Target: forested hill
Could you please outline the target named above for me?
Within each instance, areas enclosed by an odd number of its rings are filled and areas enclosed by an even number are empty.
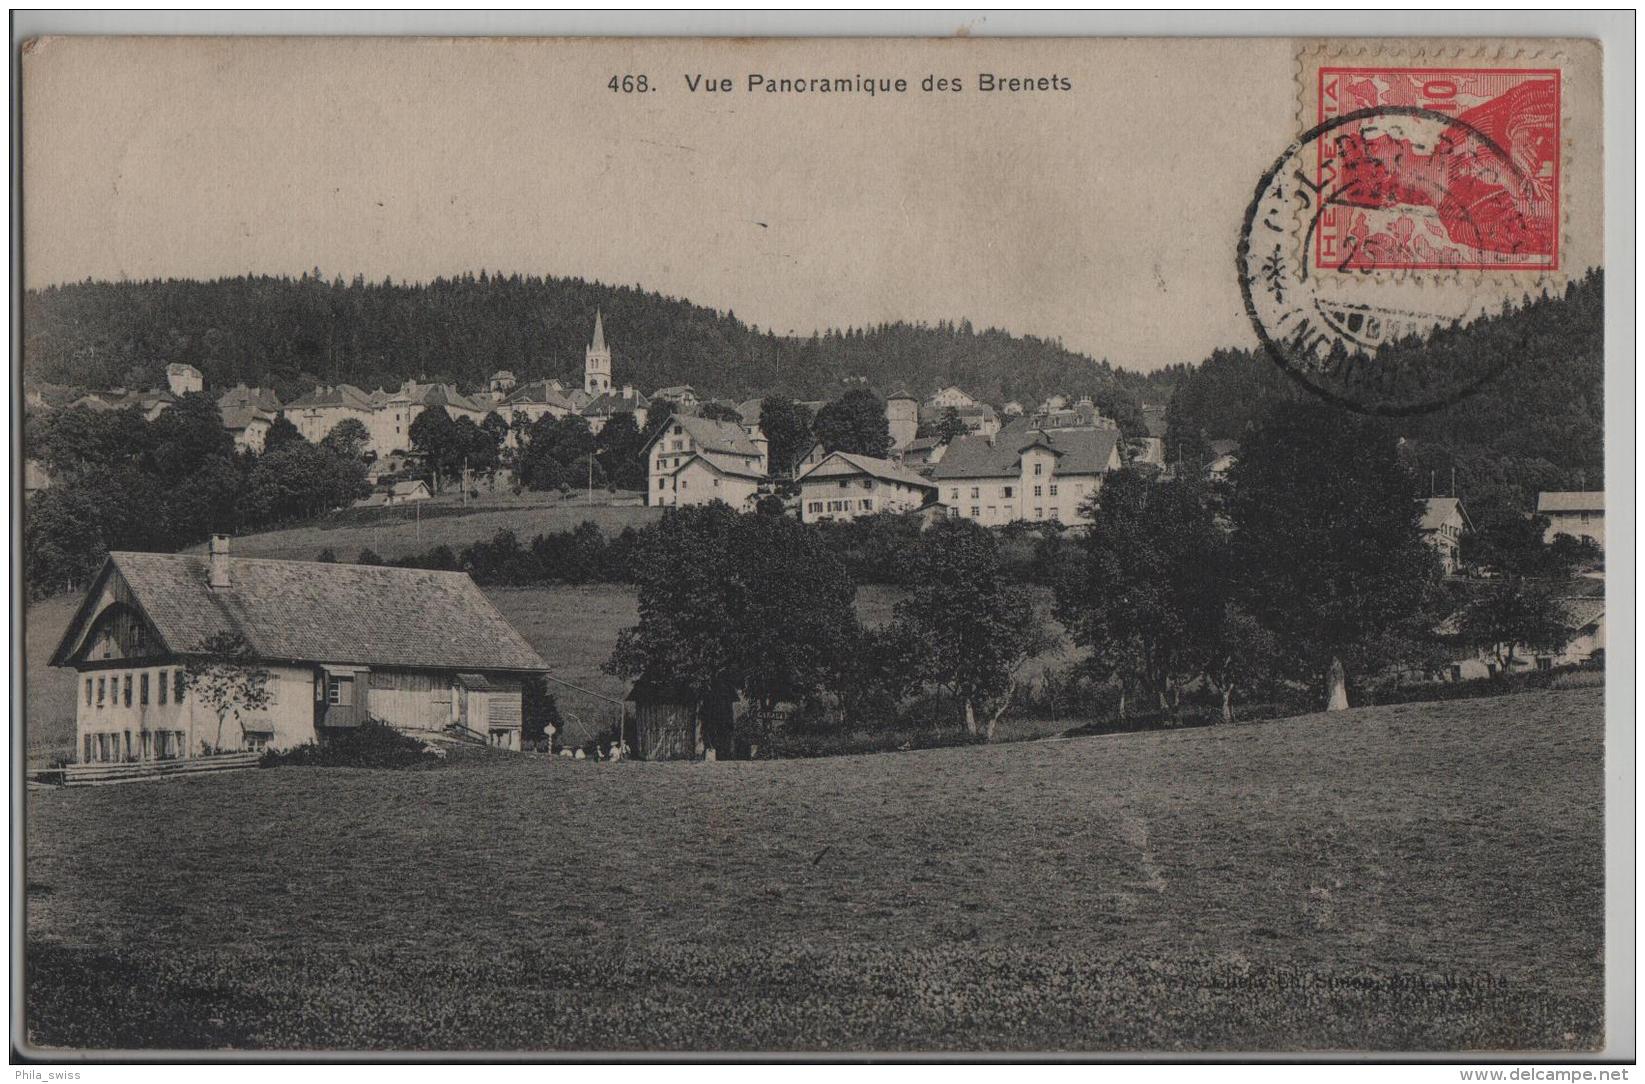
[[[863,381],[885,393],[901,383],[919,395],[952,383],[988,400],[1036,402],[1049,393],[1094,394],[1119,382],[1141,401],[1164,402],[1172,373],[1156,380],[1119,370],[1046,340],[961,324],[892,324],[803,337],[780,336],[745,324],[734,316],[635,287],[616,287],[575,279],[488,275],[483,273],[419,284],[271,277],[72,284],[28,292],[24,298],[25,372],[30,380],[94,386],[150,387],[162,383],[165,364],[184,361],[201,369],[209,386],[261,383],[289,399],[317,382],[390,387],[407,378],[452,381],[465,388],[480,387],[495,370],[510,369],[522,380],[552,376],[579,385],[596,309],[602,309],[617,382],[642,389],[689,383],[708,395],[739,398],[779,392],[803,399],[831,398]]]
[[[1595,490],[1603,488],[1603,345],[1603,274],[1595,269],[1559,296],[1529,299],[1508,311],[1439,333],[1432,342],[1397,349],[1507,360],[1498,375],[1478,392],[1443,410],[1390,423],[1406,440],[1407,461],[1422,481],[1433,480],[1438,493],[1449,493],[1452,468],[1456,470],[1456,490],[1476,522],[1494,513],[1530,510],[1540,490]],[[1260,352],[1221,350],[1180,379],[1168,409],[1168,456],[1190,462],[1204,461],[1210,440],[1239,440],[1248,425],[1270,402],[1308,395]]]

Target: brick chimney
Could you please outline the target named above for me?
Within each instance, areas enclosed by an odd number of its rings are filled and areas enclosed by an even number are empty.
[[[228,535],[214,534],[210,540],[208,585],[215,590],[228,588],[231,582],[228,564],[229,544]]]

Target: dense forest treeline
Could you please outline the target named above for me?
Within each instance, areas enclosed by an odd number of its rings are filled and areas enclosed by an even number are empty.
[[[1425,342],[1395,345],[1388,360],[1395,365],[1429,364],[1476,372],[1487,359],[1504,359],[1494,378],[1477,392],[1444,409],[1395,421],[1406,462],[1428,492],[1451,493],[1453,468],[1456,490],[1478,526],[1493,516],[1532,510],[1539,490],[1598,490],[1604,487],[1604,382],[1603,273],[1593,269],[1560,294],[1530,299],[1464,326],[1443,329]],[[1241,440],[1271,403],[1313,399],[1260,351],[1217,350],[1200,366],[1182,374],[1167,410],[1169,460],[1195,463],[1207,461],[1212,440]]]
[[[162,383],[165,364],[182,361],[200,368],[209,386],[264,385],[290,399],[317,383],[349,382],[367,389],[396,386],[409,377],[454,382],[466,389],[480,387],[496,369],[510,369],[522,380],[556,377],[578,387],[596,310],[603,310],[616,381],[649,390],[689,383],[708,395],[737,398],[780,393],[804,400],[837,398],[843,388],[867,383],[884,393],[901,384],[920,395],[953,383],[988,401],[1036,403],[1051,393],[1093,394],[1119,383],[1141,401],[1164,403],[1177,370],[1150,375],[1127,372],[1064,348],[1058,342],[960,323],[897,323],[801,336],[780,335],[744,323],[735,316],[646,290],[569,278],[467,274],[421,284],[328,280],[317,271],[300,277],[243,277],[210,281],[83,282],[28,291],[24,297],[25,373],[30,380],[96,386],[150,387]]]

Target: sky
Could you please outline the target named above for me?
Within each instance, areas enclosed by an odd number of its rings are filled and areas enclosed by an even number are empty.
[[[55,39],[33,44],[23,65],[24,279],[30,287],[77,280],[304,272],[415,280],[482,270],[580,277],[643,287],[719,309],[778,333],[894,321],[960,320],[1045,337],[1134,370],[1199,360],[1215,346],[1255,345],[1238,293],[1233,246],[1258,178],[1298,132],[1292,45],[1286,41],[850,40],[788,42],[308,39]],[[907,94],[769,94],[745,89],[750,73],[771,78],[862,75],[907,79]],[[1061,76],[1070,89],[982,93],[981,72],[1024,79]],[[608,89],[611,76],[645,73],[652,91],[630,94]],[[733,79],[733,94],[687,90],[688,75]],[[925,75],[963,79],[962,93],[921,91]]]

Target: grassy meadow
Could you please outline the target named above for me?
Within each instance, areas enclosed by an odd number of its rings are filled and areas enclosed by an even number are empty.
[[[400,772],[285,768],[116,787],[27,793],[28,1039],[43,1046],[389,1049],[1200,1050],[1586,1049],[1602,1040],[1602,691],[1586,689],[1308,716],[1248,725],[802,761],[601,764],[530,755],[458,757],[433,770]]]
[[[387,559],[413,555],[443,544],[457,550],[472,543],[490,539],[498,530],[510,529],[526,544],[537,534],[567,530],[591,520],[610,533],[628,526],[640,527],[660,517],[661,509],[643,506],[641,493],[594,491],[592,504],[582,493],[486,493],[464,505],[458,495],[446,493],[421,503],[384,508],[352,510],[296,527],[234,538],[233,552],[240,556],[313,561],[322,550],[330,548],[340,561],[351,561],[367,547]]]

